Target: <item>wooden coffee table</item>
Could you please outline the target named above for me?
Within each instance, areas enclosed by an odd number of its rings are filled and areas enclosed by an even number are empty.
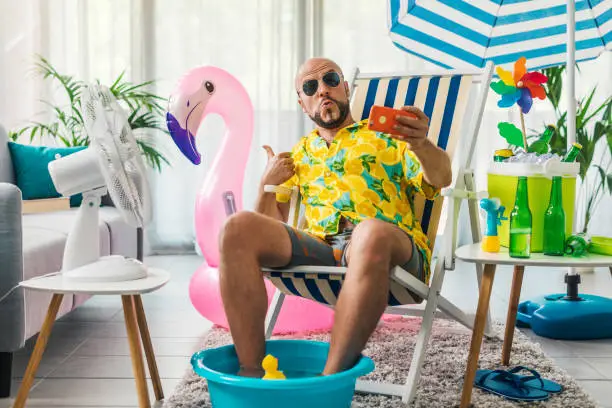
[[[145,377],[144,365],[140,343],[141,337],[146,357],[156,399],[158,401],[164,398],[161,383],[142,302],[141,294],[152,292],[164,286],[169,280],[170,276],[168,272],[162,270],[149,268],[147,278],[132,281],[99,283],[79,282],[63,278],[61,274],[42,278],[35,278],[19,283],[26,289],[53,293],[49,308],[31,356],[14,404],[14,408],[24,408],[27,399],[59,309],[65,294],[114,295],[121,295],[133,371],[136,383],[139,404],[141,408],[151,407]]]

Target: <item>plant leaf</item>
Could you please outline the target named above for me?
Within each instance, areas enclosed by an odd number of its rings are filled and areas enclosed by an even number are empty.
[[[586,174],[591,164],[594,152],[594,146],[593,142],[589,139],[587,131],[583,128],[576,128],[576,141],[582,145],[582,149],[581,149],[577,160],[580,164],[580,170],[579,174],[582,180],[585,180]]]
[[[567,148],[567,142],[566,133],[567,135],[566,118],[567,114],[565,112],[559,116],[556,123],[556,130],[551,139],[550,145],[551,147],[551,152],[558,154],[562,156],[566,154]]]
[[[157,150],[153,146],[146,142],[142,140],[137,139],[136,141],[148,165],[149,165],[157,171],[161,171],[162,163],[169,165],[168,160]]]
[[[588,116],[587,116],[583,119],[583,123],[586,124],[596,115],[603,109],[605,108],[606,110],[602,116],[603,119],[608,118],[607,121],[610,122],[610,107],[612,104],[612,97],[611,97],[597,108]]]
[[[68,100],[68,105],[56,105],[48,101],[42,101],[51,119],[46,123],[32,121],[20,129],[11,132],[9,136],[15,140],[21,136],[27,134],[32,142],[36,138],[50,137],[67,146],[88,146],[90,142],[89,136],[85,130],[82,112],[81,96],[82,90],[86,83],[71,76],[62,74],[44,57],[37,55],[34,65],[33,71],[44,79],[59,83]],[[130,126],[134,129],[153,129],[168,134],[165,125],[165,108],[161,105],[167,100],[149,91],[154,87],[155,81],[147,81],[136,84],[126,80],[124,71],[115,80],[109,88],[123,107],[127,107]],[[164,163],[170,164],[164,156],[152,143],[137,140],[141,152],[147,164],[159,171]],[[100,84],[99,79],[93,79],[96,83]]]
[[[601,121],[599,121],[595,123],[593,130],[593,143],[596,145],[599,140],[600,139],[605,135],[607,128],[607,126]]]
[[[595,188],[597,188],[597,186],[601,186],[604,182],[605,184],[607,179],[605,171],[601,166],[596,164],[593,167],[597,168],[600,178],[598,183],[595,184]]]
[[[548,78],[547,82],[543,85],[545,92],[546,96],[553,106],[556,112],[560,115],[559,108],[559,102],[561,97],[562,91],[562,75],[566,68],[565,65],[562,65],[544,69],[540,72]]]
[[[577,113],[576,118],[576,128],[581,127],[584,125],[584,119],[587,112],[590,106],[593,97],[596,90],[596,87],[594,87],[589,95],[586,99],[586,102],[584,98],[580,101],[580,106]]]
[[[612,125],[608,125],[607,130],[607,142],[611,158],[612,156]]]
[[[56,136],[63,142],[66,147],[70,147],[71,146],[70,143],[67,139],[60,135]]]
[[[514,124],[506,122],[500,122],[498,125],[499,134],[510,144],[516,146],[526,148],[524,145],[522,131],[515,126]]]
[[[38,73],[43,76],[44,79],[49,78],[55,79],[61,84],[69,99],[71,104],[80,96],[80,90],[84,84],[80,81],[75,80],[72,76],[62,75],[43,57],[36,54],[37,60],[35,63],[35,68]]]
[[[117,78],[114,83],[113,83],[109,89],[114,93],[114,91],[123,78],[124,74],[125,74],[125,70],[121,72],[121,73]]]

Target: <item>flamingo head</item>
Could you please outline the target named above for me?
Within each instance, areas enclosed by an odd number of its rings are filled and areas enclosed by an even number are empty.
[[[200,67],[190,71],[180,80],[176,89],[169,100],[169,108],[166,116],[167,126],[174,142],[182,153],[194,164],[200,164],[201,156],[196,147],[195,136],[200,125],[207,113],[209,105],[214,101],[218,83],[216,79],[214,67]]]
[[[191,70],[181,78],[169,101],[169,108],[166,116],[168,129],[173,140],[181,152],[194,164],[200,164],[201,156],[196,147],[195,136],[203,119],[210,113],[217,113],[222,117],[226,124],[247,123],[252,123],[253,109],[250,99],[246,90],[239,81],[225,70],[212,66],[203,66]],[[233,133],[229,132],[228,137],[232,137]],[[241,136],[237,134],[233,136]]]

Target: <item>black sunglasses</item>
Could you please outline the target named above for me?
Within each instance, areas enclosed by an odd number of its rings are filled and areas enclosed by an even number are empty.
[[[323,75],[322,80],[327,86],[332,87],[337,87],[340,82],[340,76],[337,72],[331,71]],[[311,79],[304,82],[302,88],[305,95],[310,96],[314,95],[318,91],[319,83],[317,79]]]

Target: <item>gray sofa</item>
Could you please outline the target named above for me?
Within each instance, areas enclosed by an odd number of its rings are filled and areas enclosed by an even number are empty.
[[[74,221],[77,209],[53,212],[22,215],[21,192],[15,184],[13,168],[8,147],[6,130],[0,125],[0,299],[20,281],[60,270],[66,239]],[[10,390],[12,354],[24,346],[25,341],[39,332],[41,327],[51,298],[51,294],[29,291],[18,288],[0,303],[0,398],[7,397]],[[99,226],[101,255],[118,254],[130,257],[141,257],[142,249],[140,232],[125,223],[115,207],[109,206],[100,207],[100,221]],[[58,318],[70,312],[86,301],[88,296],[75,295],[65,296],[58,314]]]

